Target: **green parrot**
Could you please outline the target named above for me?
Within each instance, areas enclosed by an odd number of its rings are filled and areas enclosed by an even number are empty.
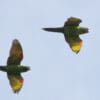
[[[21,75],[22,72],[25,72],[29,70],[30,68],[27,66],[20,65],[23,58],[23,52],[20,42],[16,39],[14,39],[12,43],[12,47],[11,47],[9,56],[7,60],[7,65],[3,66],[0,66],[0,70],[6,72],[7,72],[7,76],[9,80],[11,86],[14,92],[14,93],[18,93],[22,87],[23,85],[24,80],[22,76]]]
[[[69,45],[73,52],[74,51],[76,53],[78,53],[80,50],[82,46],[82,41],[80,37],[78,36],[85,33],[88,33],[88,28],[79,26],[79,24],[83,21],[79,18],[73,17],[71,17],[69,18],[68,19],[65,23],[63,27],[49,28],[43,28],[43,30],[52,32],[56,32],[63,33],[66,41]]]

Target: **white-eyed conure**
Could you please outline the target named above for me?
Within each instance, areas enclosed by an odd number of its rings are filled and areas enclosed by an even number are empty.
[[[6,72],[7,72],[7,74],[10,84],[12,88],[15,93],[19,92],[23,85],[23,81],[24,81],[23,77],[21,75],[22,72],[25,72],[29,70],[29,67],[27,66],[20,65],[23,58],[23,51],[21,45],[17,39],[14,39],[12,43],[12,47],[11,47],[9,56],[7,60],[7,65],[3,66],[0,66],[0,70]]]
[[[68,18],[68,19],[65,23],[63,27],[49,28],[43,28],[44,30],[52,32],[58,32],[63,33],[66,41],[69,45],[73,52],[74,51],[76,53],[78,53],[80,50],[82,46],[82,41],[80,37],[78,36],[85,33],[88,33],[88,28],[79,26],[79,24],[83,21],[79,18],[72,17]]]

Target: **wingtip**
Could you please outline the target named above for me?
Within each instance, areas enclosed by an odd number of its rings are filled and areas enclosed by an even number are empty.
[[[74,53],[78,54],[80,50]]]
[[[13,93],[18,94],[20,90],[13,90]]]

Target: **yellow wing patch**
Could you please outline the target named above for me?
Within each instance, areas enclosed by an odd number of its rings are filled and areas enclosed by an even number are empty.
[[[77,53],[79,52],[82,46],[82,40],[78,37],[73,38],[75,37],[68,37],[66,38],[65,36],[65,38],[69,45],[72,50],[73,51]]]
[[[10,84],[12,88],[15,93],[18,92],[19,92],[23,85],[23,78],[19,75],[8,75],[8,77]]]
[[[78,53],[80,50],[82,46],[82,43],[74,43],[71,45],[71,49],[75,52]]]

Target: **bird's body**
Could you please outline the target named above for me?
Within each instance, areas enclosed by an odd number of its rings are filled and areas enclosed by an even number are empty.
[[[12,88],[15,93],[20,91],[21,87],[22,89],[24,79],[23,78],[21,75],[22,72],[25,72],[29,70],[29,67],[28,66],[24,66],[20,65],[21,62],[23,58],[23,51],[21,45],[17,39],[15,39],[14,41],[13,39],[12,47],[11,47],[9,56],[7,60],[7,65],[5,66],[0,66],[0,70],[6,72],[7,72],[7,76],[9,80],[10,84]]]
[[[69,45],[73,52],[74,51],[76,53],[78,53],[80,50],[82,46],[82,41],[79,36],[80,35],[86,33],[88,33],[88,28],[84,27],[80,27],[79,24],[82,22],[81,19],[73,17],[70,17],[65,23],[63,27],[60,27],[56,28],[58,27],[54,28],[43,28],[44,30],[52,32],[58,32],[63,33],[66,41]]]
[[[8,73],[9,74],[16,74],[25,72],[30,69],[28,66],[16,65],[8,65],[6,66],[0,66],[0,70],[1,70]]]

